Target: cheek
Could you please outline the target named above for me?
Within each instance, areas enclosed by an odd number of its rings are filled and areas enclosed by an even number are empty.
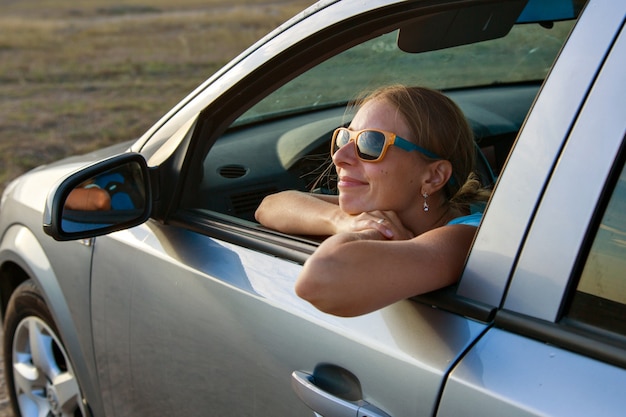
[[[420,168],[417,164],[406,164],[402,170],[398,170],[397,181],[398,186],[403,188],[406,192],[412,195],[416,193],[420,193],[422,185],[422,176]]]
[[[380,167],[375,173],[377,186],[375,192],[378,198],[384,201],[388,201],[397,199],[398,195],[404,193],[409,187],[406,177],[398,170],[394,167]]]
[[[378,193],[384,193],[392,189],[396,189],[398,184],[397,179],[397,175],[394,170],[384,166],[382,167],[377,167],[371,174],[370,179],[374,180],[378,185]]]
[[[402,191],[413,192],[414,187],[419,187],[420,182],[419,177],[419,167],[416,161],[412,158],[400,159],[396,157],[393,161],[391,160],[378,164],[364,165],[370,181],[380,183],[381,186],[378,192],[385,193]]]

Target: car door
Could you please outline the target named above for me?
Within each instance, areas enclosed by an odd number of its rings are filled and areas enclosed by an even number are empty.
[[[626,314],[625,248],[626,222],[626,176],[625,172],[626,148],[626,78],[622,67],[626,57],[626,37],[623,30],[624,8],[614,10],[617,31],[615,44],[608,44],[603,57],[601,70],[591,84],[585,101],[580,103],[578,116],[560,153],[520,253],[502,309],[496,314],[494,327],[484,335],[454,369],[445,387],[438,416],[469,415],[496,416],[552,416],[623,415],[626,408],[623,388],[626,384],[626,351],[624,318]],[[556,70],[550,77],[560,76]]]
[[[410,301],[406,301],[371,314],[356,318],[338,318],[320,313],[295,296],[292,289],[300,265],[217,239],[177,228],[150,223],[96,243],[94,258],[94,308],[96,353],[106,392],[105,403],[109,415],[308,415],[312,413],[292,392],[292,373],[297,370],[307,374],[320,373],[338,387],[325,398],[314,392],[309,393],[332,410],[342,409],[341,400],[356,402],[362,399],[395,416],[423,415],[432,414],[440,385],[447,368],[483,329],[484,325]]]
[[[397,10],[407,11],[403,3],[389,7],[373,20],[378,3],[330,3],[316,12],[313,20],[325,25],[351,13],[357,16],[342,23],[349,35],[335,36],[324,30],[306,39],[310,56],[304,61],[297,47],[272,62],[265,55],[280,45],[280,35],[272,39],[270,45],[249,55],[208,86],[167,122],[184,118],[192,121],[169,139],[182,151],[160,161],[171,166],[180,162],[184,169],[170,171],[160,166],[158,175],[171,178],[180,194],[172,193],[166,180],[158,192],[172,197],[157,204],[181,204],[167,218],[96,239],[93,257],[91,295],[94,346],[106,412],[110,416],[165,415],[299,416],[317,413],[324,415],[385,415],[402,416],[433,415],[442,384],[451,365],[485,329],[484,323],[434,308],[430,304],[407,300],[357,318],[340,318],[321,313],[296,296],[292,287],[305,259],[316,247],[315,242],[272,233],[242,218],[251,214],[249,203],[242,208],[231,200],[223,206],[221,192],[231,192],[235,186],[202,190],[203,180],[211,184],[211,175],[244,176],[246,171],[227,163],[241,153],[261,165],[268,152],[259,145],[264,133],[275,133],[271,124],[238,138],[236,125],[225,140],[217,137],[247,103],[241,98],[267,94],[276,77],[288,77],[298,68],[305,68],[316,56],[318,62],[341,44],[372,36],[364,27],[376,33],[397,25]],[[309,120],[313,132],[338,126],[344,105]],[[266,68],[248,77],[249,67],[267,61]],[[245,143],[244,148],[227,149],[222,143]],[[193,205],[199,197],[206,204],[197,208]],[[243,199],[251,193],[239,185]],[[306,25],[294,33],[311,32]],[[293,131],[302,119],[294,119]],[[264,187],[264,181],[250,185]],[[223,85],[232,86],[225,94]],[[159,131],[154,136],[169,136]]]

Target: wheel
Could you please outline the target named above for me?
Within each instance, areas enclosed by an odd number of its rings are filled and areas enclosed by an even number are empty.
[[[4,360],[7,386],[15,415],[23,417],[47,416],[52,417],[72,417],[87,416],[79,384],[74,373],[66,350],[62,343],[56,326],[40,291],[32,281],[25,281],[13,293],[6,311],[4,333]]]

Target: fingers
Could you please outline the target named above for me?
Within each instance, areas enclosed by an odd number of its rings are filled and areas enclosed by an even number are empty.
[[[384,218],[377,218],[373,221],[375,221],[375,225],[373,228],[380,232],[385,238],[389,239],[393,239],[394,235],[394,234],[393,230],[389,226],[389,222]]]
[[[371,212],[364,212],[350,217],[349,222],[344,222],[341,226],[337,228],[338,232],[359,232],[373,229],[379,232],[385,239],[392,240],[403,240],[413,238],[412,234],[402,223],[395,212],[391,211],[373,211]]]
[[[383,217],[381,213],[371,213],[365,212],[360,214],[351,216],[350,217],[348,222],[344,222],[337,227],[338,232],[359,232],[374,229],[381,233],[384,237],[388,238],[393,235],[389,227],[390,224],[385,217]]]
[[[401,240],[410,239],[414,237],[412,232],[405,227],[400,220],[395,212],[391,211],[376,211],[374,212],[362,213],[368,216],[375,224],[370,223],[370,226],[376,229],[388,239],[395,240]]]
[[[353,226],[355,231],[360,231],[370,229],[374,229],[383,235],[387,239],[394,239],[394,224],[384,213],[376,211],[378,212],[366,212],[356,216]]]

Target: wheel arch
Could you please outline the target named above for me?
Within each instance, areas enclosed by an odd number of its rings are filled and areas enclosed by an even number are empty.
[[[81,386],[89,415],[93,415],[93,400],[98,397],[98,388],[90,378],[89,366],[84,360],[76,326],[63,293],[51,264],[43,248],[34,233],[25,226],[16,224],[7,229],[0,243],[0,311],[2,315],[2,320],[4,324],[6,310],[10,299],[16,288],[23,282],[30,279],[37,285],[40,290],[57,328],[62,342],[69,355],[74,370]]]
[[[6,314],[6,310],[11,297],[16,288],[23,282],[31,278],[31,276],[19,265],[15,262],[11,261],[5,261],[0,266],[0,316],[3,322]]]
[[[45,295],[46,301],[56,322],[60,325],[61,318],[57,313],[58,304],[49,299],[48,294],[62,293],[45,252],[33,232],[23,225],[12,225],[5,233],[0,244],[0,299],[2,316],[3,320],[10,297],[17,287],[25,280],[32,279]],[[66,326],[59,326],[60,329]]]

